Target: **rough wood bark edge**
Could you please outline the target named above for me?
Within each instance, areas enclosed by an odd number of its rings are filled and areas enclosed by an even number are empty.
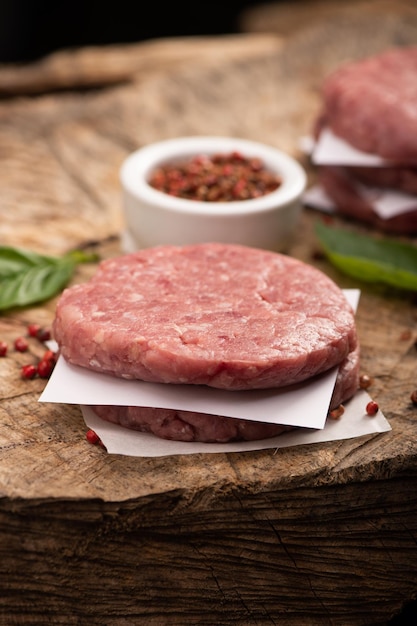
[[[42,624],[47,619],[56,624],[190,624],[213,625],[281,623],[285,626],[381,626],[401,608],[403,602],[414,596],[417,583],[417,563],[414,557],[417,525],[416,471],[391,480],[309,489],[289,489],[252,495],[239,490],[224,497],[203,491],[191,494],[176,490],[162,495],[119,503],[104,503],[100,500],[62,501],[0,501],[1,542],[0,615],[7,616],[8,624]]]

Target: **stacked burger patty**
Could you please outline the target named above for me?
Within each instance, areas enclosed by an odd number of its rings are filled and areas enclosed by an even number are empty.
[[[354,314],[344,294],[332,280],[315,268],[291,257],[268,251],[230,244],[207,243],[187,246],[161,246],[147,249],[102,262],[91,281],[66,289],[58,301],[53,331],[63,357],[72,364],[118,377],[165,384],[202,385],[230,391],[259,389],[282,388],[309,380],[335,367],[339,369],[330,409],[352,397],[358,387],[359,371],[359,351]],[[184,441],[220,442],[261,439],[274,436],[289,428],[283,425],[170,409],[139,407],[100,406],[93,409],[102,418],[133,429],[151,432],[159,437]]]
[[[354,148],[381,158],[381,164],[377,166],[331,166],[321,165],[318,172],[321,185],[341,213],[372,225],[380,230],[401,234],[413,234],[417,232],[417,46],[387,50],[379,55],[356,62],[348,63],[338,69],[324,81],[322,93],[322,110],[316,125],[316,139],[327,128]],[[385,219],[374,210],[373,200],[379,191],[388,189],[411,194],[407,210]]]

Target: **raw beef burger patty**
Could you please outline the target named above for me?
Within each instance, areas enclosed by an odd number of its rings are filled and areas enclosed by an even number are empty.
[[[247,441],[265,439],[281,434],[293,428],[285,425],[258,422],[250,420],[231,418],[215,415],[170,409],[121,406],[94,406],[93,411],[103,420],[117,424],[130,429],[151,433],[161,438],[181,441],[215,443],[222,443],[245,440]],[[330,405],[330,410],[338,406],[352,397],[359,387],[359,346],[348,355],[340,367]]]
[[[375,190],[368,189],[352,176],[352,168],[333,166],[322,166],[319,171],[318,180],[328,196],[332,199],[339,213],[373,226],[382,232],[410,235],[417,233],[417,195],[413,207],[407,211],[387,219],[383,219],[374,210],[370,194],[375,193]]]
[[[70,363],[124,378],[166,383],[201,384],[232,390],[278,387],[302,381],[341,363],[357,343],[354,314],[341,289],[329,278],[317,269],[293,258],[273,252],[228,244],[207,243],[181,247],[163,246],[147,249],[102,262],[90,282],[65,289],[58,302],[52,331],[63,356]]]
[[[355,147],[366,152],[373,153],[392,161],[417,163],[417,46],[391,49],[383,53],[360,61],[348,63],[336,70],[324,81],[323,90],[324,111],[321,116],[334,132]]]
[[[366,185],[378,187],[385,189],[394,189],[403,191],[407,193],[417,195],[417,167],[411,167],[402,166],[392,167],[349,167],[345,168],[353,178]]]

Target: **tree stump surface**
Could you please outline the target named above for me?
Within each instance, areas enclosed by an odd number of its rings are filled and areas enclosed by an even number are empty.
[[[356,320],[362,349],[362,371],[375,379],[371,391],[393,428],[387,433],[337,442],[237,454],[197,455],[143,459],[112,455],[86,441],[84,423],[78,406],[38,404],[45,380],[22,381],[19,371],[29,356],[11,350],[0,362],[0,624],[179,625],[266,624],[336,626],[384,624],[417,594],[417,411],[409,396],[417,386],[417,309],[412,296],[381,287],[357,284],[314,255],[317,248],[313,227],[318,214],[305,208],[291,254],[321,268],[343,288],[361,287],[362,293]],[[128,153],[149,142],[181,135],[226,134],[267,142],[293,154],[305,164],[312,182],[315,175],[299,149],[299,139],[310,132],[319,107],[321,78],[339,63],[397,45],[417,42],[417,13],[409,3],[379,3],[381,10],[334,11],[325,21],[306,4],[311,18],[286,32],[264,32],[245,21],[246,32],[239,35],[166,40],[60,52],[28,66],[0,66],[0,129],[1,243],[57,256],[75,247],[94,248],[103,258],[121,253],[120,236],[124,228],[118,171]],[[11,343],[33,322],[48,326],[53,321],[54,299],[46,303],[0,315],[0,339]],[[71,282],[85,281],[96,269],[93,264],[78,267]],[[41,354],[42,345],[30,339],[31,359]]]

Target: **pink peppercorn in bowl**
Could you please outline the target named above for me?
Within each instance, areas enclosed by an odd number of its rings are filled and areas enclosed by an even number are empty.
[[[234,243],[272,250],[283,250],[288,246],[297,225],[301,210],[301,197],[306,185],[306,174],[300,164],[290,156],[271,146],[248,140],[229,137],[194,136],[172,139],[151,144],[131,154],[123,163],[120,171],[126,226],[122,245],[128,252],[141,248],[167,244],[178,245],[206,242]]]

